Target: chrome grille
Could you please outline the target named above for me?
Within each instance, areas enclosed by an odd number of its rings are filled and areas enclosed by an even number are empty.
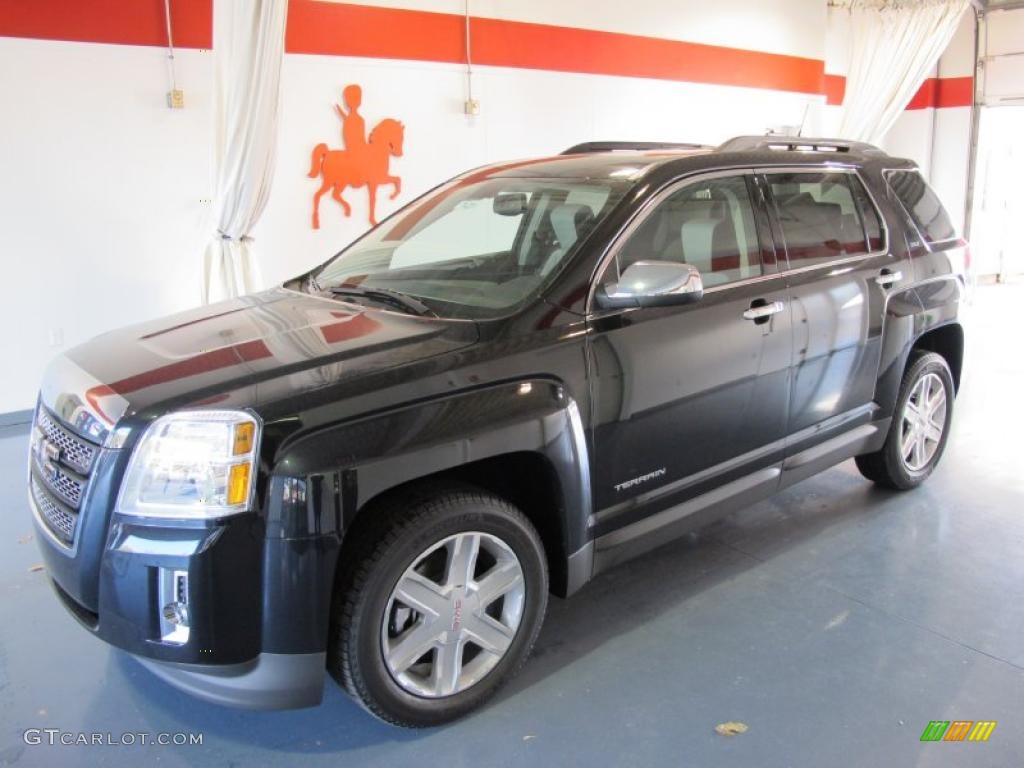
[[[69,546],[73,543],[79,519],[79,511],[83,502],[91,473],[101,448],[71,432],[40,404],[37,410],[31,441],[30,478],[30,491],[41,521],[59,542]]]
[[[33,475],[30,481],[31,493],[38,510],[43,519],[52,532],[68,546],[73,542],[78,515],[66,509],[57,501],[51,497]]]
[[[98,447],[84,440],[63,427],[50,417],[44,409],[39,407],[36,425],[46,440],[60,451],[59,460],[71,469],[80,474],[87,475],[91,471],[93,462],[99,451]]]
[[[80,504],[84,489],[85,479],[78,479],[52,462],[48,461],[42,463],[37,455],[35,461],[38,473],[48,489],[54,492],[64,502],[77,509]]]

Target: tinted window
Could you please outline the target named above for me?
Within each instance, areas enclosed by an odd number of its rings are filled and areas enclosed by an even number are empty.
[[[688,263],[699,270],[707,287],[761,275],[761,254],[756,225],[746,181],[742,176],[700,182],[684,187],[659,204],[627,241],[619,255],[620,271],[639,260],[662,260]]]
[[[956,233],[948,214],[935,194],[917,171],[895,171],[885,174],[889,185],[911,217],[924,238],[929,244],[955,238]]]
[[[790,264],[792,268],[808,266],[866,252],[869,248],[860,209],[855,199],[851,182],[859,182],[848,173],[789,173],[767,175],[777,210]],[[875,226],[880,241],[880,228],[876,217]]]

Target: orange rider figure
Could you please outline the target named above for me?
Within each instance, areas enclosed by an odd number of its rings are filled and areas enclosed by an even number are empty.
[[[345,149],[355,154],[361,154],[366,145],[365,123],[364,119],[358,112],[361,102],[361,89],[359,85],[352,84],[345,87],[342,94],[346,110],[339,105],[335,105],[336,111],[342,120],[342,138]]]

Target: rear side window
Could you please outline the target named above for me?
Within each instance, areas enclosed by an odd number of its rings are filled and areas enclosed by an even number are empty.
[[[935,243],[956,238],[956,232],[948,214],[934,192],[917,171],[892,171],[885,174],[888,184],[928,243]]]
[[[791,268],[805,267],[875,250],[881,247],[882,238],[880,222],[858,179],[848,173],[785,173],[767,175],[778,216]]]

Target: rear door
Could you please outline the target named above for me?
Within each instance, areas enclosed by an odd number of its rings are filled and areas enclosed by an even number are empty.
[[[856,171],[848,168],[808,168],[765,172],[763,178],[770,203],[773,230],[784,251],[783,270],[792,310],[793,355],[792,364],[793,379],[789,406],[787,452],[789,458],[872,420],[877,407],[873,402],[878,373],[887,294],[910,281],[909,265],[890,254],[887,230],[876,205]]]

